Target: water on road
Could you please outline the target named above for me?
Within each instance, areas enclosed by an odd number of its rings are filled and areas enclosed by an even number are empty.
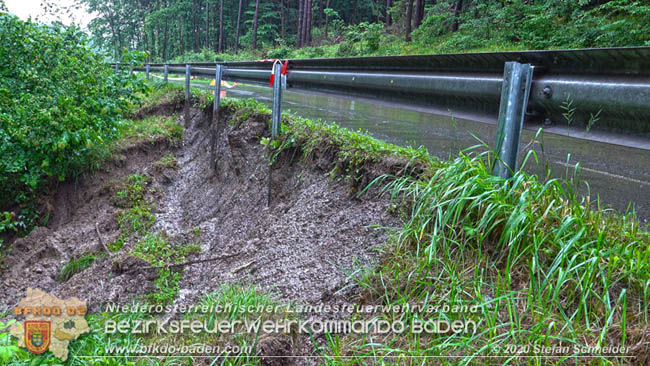
[[[520,163],[526,151],[535,150],[539,159],[537,164],[531,156],[525,167],[527,171],[542,176],[547,165],[554,177],[562,178],[574,176],[575,165],[579,164],[580,191],[584,193],[590,192],[593,203],[599,197],[602,204],[623,212],[634,210],[641,221],[647,223],[650,219],[650,140],[640,136],[618,136],[612,139],[610,134],[602,135],[595,131],[588,134],[583,131],[557,125],[544,127],[545,131],[535,139],[540,126],[527,126],[522,136]],[[496,125],[492,117],[466,119],[455,116],[436,114],[429,110],[373,101],[334,97],[329,95],[286,90],[283,95],[283,109],[306,118],[334,122],[346,128],[364,131],[376,138],[398,145],[425,146],[431,154],[441,159],[446,159],[456,156],[462,150],[484,143],[493,144],[496,138]],[[272,101],[272,89],[258,86],[240,84],[226,92],[228,97],[258,99],[270,105]]]

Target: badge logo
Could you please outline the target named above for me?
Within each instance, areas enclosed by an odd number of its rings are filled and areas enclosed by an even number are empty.
[[[51,321],[24,321],[25,337],[25,345],[28,350],[33,353],[38,354],[44,353],[49,348],[51,337]]]

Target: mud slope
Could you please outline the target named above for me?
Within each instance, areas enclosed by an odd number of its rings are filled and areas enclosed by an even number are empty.
[[[330,179],[327,164],[306,164],[299,155],[284,154],[273,167],[272,204],[267,208],[267,185],[269,169],[260,139],[268,134],[267,116],[254,116],[243,122],[226,112],[221,120],[240,122],[223,124],[216,150],[216,169],[212,167],[210,115],[193,109],[191,123],[185,128],[183,146],[174,151],[179,168],[161,168],[154,163],[171,148],[164,145],[125,151],[124,156],[99,173],[60,189],[53,199],[54,210],[49,228],[39,228],[26,237],[15,241],[12,250],[5,260],[0,293],[5,308],[14,305],[29,287],[37,287],[64,297],[76,296],[88,301],[92,311],[108,301],[125,303],[152,290],[152,274],[141,271],[115,272],[115,262],[125,261],[126,255],[138,240],[137,236],[130,239],[114,259],[98,260],[89,268],[64,282],[58,279],[61,267],[70,260],[88,252],[101,253],[99,235],[108,243],[119,234],[113,198],[123,177],[136,172],[151,177],[148,197],[156,202],[156,223],[150,232],[166,232],[176,243],[187,243],[192,232],[200,231],[201,252],[190,259],[203,259],[223,255],[237,254],[226,259],[186,266],[176,303],[194,303],[198,297],[216,289],[224,282],[255,284],[274,292],[281,299],[315,304],[334,301],[333,293],[346,285],[348,269],[371,263],[375,249],[385,243],[387,233],[368,225],[395,226],[399,219],[387,213],[386,201],[367,196],[360,199],[351,197],[348,183]],[[134,267],[143,266],[140,262],[120,264]]]

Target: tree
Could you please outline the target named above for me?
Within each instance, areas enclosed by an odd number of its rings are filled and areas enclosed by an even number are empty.
[[[280,0],[279,4],[280,10],[279,9],[281,20],[281,38],[284,42],[285,38],[285,0]]]
[[[407,14],[405,18],[405,28],[406,30],[405,41],[410,43],[411,39],[410,35],[411,31],[411,25],[413,13],[413,0],[407,0]]]
[[[424,9],[425,1],[423,0],[416,0],[415,10],[415,14],[414,25],[413,29],[417,29],[421,24],[423,19],[424,13]]]
[[[463,1],[461,0],[456,0],[454,5],[453,16],[453,22],[451,27],[451,31],[454,32],[458,31],[459,25],[459,15],[462,9],[463,5]]]
[[[240,36],[241,22],[243,6],[243,0],[239,0],[238,15],[237,19],[236,32],[235,48],[235,52],[236,54],[239,48],[239,40]]]
[[[223,14],[224,6],[224,0],[220,0],[219,31],[218,52],[218,53],[222,53],[223,51],[223,42],[224,22],[224,12]]]
[[[205,6],[206,10],[205,21],[205,30],[206,28],[205,37],[205,46],[203,47],[208,48],[209,46],[209,0],[206,0],[206,4]]]
[[[331,10],[329,6],[330,6],[330,0],[327,0],[326,5],[326,7],[324,11],[325,13],[325,38],[328,39],[329,37],[328,33],[329,17]]]
[[[303,46],[303,32],[304,8],[304,4],[305,0],[297,0],[298,2],[298,18],[297,33],[298,31],[297,38],[297,47],[299,48]]]
[[[390,9],[392,5],[392,0],[386,0],[386,10],[385,23],[387,26],[391,26],[392,24],[392,18],[390,13]],[[329,3],[329,0],[328,1]]]
[[[253,35],[252,48],[253,50],[257,49],[257,34],[258,28],[259,12],[260,0],[256,0],[255,12],[254,16],[253,25]]]

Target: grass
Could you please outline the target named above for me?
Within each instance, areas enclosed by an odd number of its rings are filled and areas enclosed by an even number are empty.
[[[171,116],[150,116],[143,119],[138,119],[130,120],[123,124],[120,129],[120,134],[121,138],[113,145],[113,151],[144,143],[155,143],[162,140],[168,141],[173,145],[178,144],[181,140],[183,131],[181,126],[175,122],[177,117],[173,115]]]
[[[75,274],[79,273],[92,266],[92,265],[97,258],[97,254],[89,253],[77,259],[71,259],[67,264],[63,266],[60,272],[60,277],[59,275],[61,281],[66,281],[70,278]]]
[[[627,364],[628,360],[584,347],[626,346],[630,355],[642,356],[648,341],[650,297],[650,233],[631,215],[618,214],[576,193],[576,178],[543,180],[519,171],[509,181],[490,175],[493,158],[489,153],[462,152],[458,158],[441,162],[429,156],[425,150],[393,146],[331,124],[284,115],[281,137],[274,141],[264,140],[271,160],[285,154],[309,161],[319,153],[330,157],[332,177],[341,177],[355,184],[372,175],[373,166],[395,160],[401,168],[392,174],[376,177],[370,184],[373,192],[385,195],[403,222],[381,252],[379,264],[371,268],[360,268],[350,275],[360,290],[356,303],[392,306],[419,305],[438,307],[434,312],[412,311],[388,312],[353,315],[375,320],[402,321],[406,324],[461,321],[477,323],[476,331],[417,334],[411,328],[402,333],[358,335],[325,334],[325,343],[316,350],[326,365],[495,364],[584,364],[580,356],[591,355],[590,364]],[[163,233],[144,235],[131,252],[153,264],[164,264],[190,256],[198,247],[173,245]],[[216,292],[202,298],[200,304],[273,304],[271,296],[251,287],[225,285]],[[240,334],[228,339],[203,334],[191,337],[119,339],[114,342],[162,342],[184,344],[196,341],[218,344],[259,345],[258,335]],[[224,99],[222,107],[236,118],[256,118],[269,112],[258,102]],[[283,317],[287,314],[234,312],[187,314],[188,318],[210,321]],[[159,277],[158,292],[149,301],[167,303],[175,297],[180,273],[170,272]],[[125,202],[143,202],[145,179],[133,176],[121,195]],[[259,364],[255,349],[228,360],[229,364]],[[102,343],[85,343],[80,340],[73,346],[90,354],[104,348]],[[564,346],[552,358],[538,349]],[[358,193],[369,192],[364,183]],[[180,362],[171,358],[159,362]],[[108,342],[93,333],[99,342]]]
[[[156,266],[180,262],[184,261],[187,256],[193,255],[199,253],[201,249],[199,245],[194,243],[184,243],[173,245],[165,233],[158,233],[154,234],[149,234],[142,238],[131,251],[132,255],[139,257]],[[149,299],[151,303],[165,305],[173,301],[177,295],[179,290],[178,285],[183,275],[179,272],[169,268],[162,268],[158,270],[158,278],[153,282],[157,290],[149,295]]]
[[[127,322],[132,324],[137,320],[143,320],[151,317],[147,314],[135,312],[128,313],[103,313],[88,315],[86,319],[91,330],[87,333],[83,334],[77,339],[70,342],[68,359],[63,363],[49,352],[42,355],[35,355],[23,349],[13,349],[8,365],[17,366],[30,366],[34,365],[51,366],[57,366],[64,365],[68,366],[99,365],[113,366],[122,365],[134,365],[151,366],[160,364],[156,359],[139,358],[135,353],[129,352],[122,353],[120,358],[114,357],[118,354],[108,352],[108,347],[136,347],[143,344],[143,337],[133,333],[111,334],[104,331],[106,322]],[[1,340],[4,333],[0,333]]]
[[[441,337],[398,334],[380,339],[359,337],[329,337],[329,346],[321,354],[329,357],[338,353],[353,357],[353,361],[332,358],[332,364],[366,364],[370,359],[380,363],[392,360],[389,356],[462,356],[461,364],[484,362],[491,356],[501,356],[508,345],[518,346],[532,364],[549,362],[545,355],[533,351],[541,347],[568,346],[556,361],[579,363],[585,347],[626,346],[632,354],[640,355],[647,339],[650,298],[650,233],[630,214],[619,214],[577,194],[577,179],[550,179],[544,182],[521,171],[508,181],[491,175],[493,157],[488,153],[463,152],[457,159],[441,162],[430,157],[425,150],[395,147],[331,124],[285,116],[281,137],[275,141],[262,140],[270,147],[271,160],[292,147],[299,148],[308,162],[314,154],[329,152],[332,156],[332,175],[358,181],[370,164],[396,156],[412,166],[427,166],[407,174],[381,176],[371,182],[399,207],[404,223],[384,249],[380,266],[363,270],[356,279],[363,292],[364,301],[385,305],[424,304],[478,306],[478,311],[467,313],[441,312],[432,317],[428,314],[404,313],[379,315],[391,321],[471,320],[480,324],[476,333]],[[625,360],[596,352],[587,352],[602,364],[616,364]],[[225,107],[242,108],[241,102],[224,102]],[[509,362],[522,361],[515,356]]]
[[[117,198],[115,204],[123,209],[117,210],[117,219],[120,230],[120,234],[117,239],[107,245],[111,251],[119,251],[130,237],[136,234],[144,235],[152,227],[155,222],[155,218],[153,214],[154,204],[151,200],[146,198],[146,186],[150,184],[150,179],[146,176],[138,174],[134,174],[127,177],[127,181],[123,190],[116,192]]]
[[[228,356],[219,364],[226,365],[261,365],[261,359],[257,357],[260,343],[268,341],[268,336],[260,333],[246,332],[240,328],[245,328],[245,324],[270,320],[279,322],[291,318],[292,314],[272,311],[259,311],[286,305],[274,300],[271,294],[265,292],[254,286],[235,284],[224,284],[216,290],[203,296],[195,305],[197,309],[218,309],[223,306],[223,311],[209,311],[205,312],[201,310],[191,311],[183,316],[184,320],[199,321],[209,329],[213,329],[215,324],[241,322],[242,325],[234,333],[228,332],[185,334],[181,336],[177,335],[159,335],[149,338],[146,342],[150,344],[158,343],[179,346],[197,344],[203,344],[223,347],[228,346],[240,352],[223,353],[217,356]],[[197,361],[190,357],[183,357],[175,360],[191,363]],[[175,358],[169,358],[170,362]]]
[[[491,176],[486,155],[471,156],[461,155],[427,180],[399,176],[383,186],[383,191],[403,206],[404,225],[385,249],[382,265],[367,272],[359,281],[367,296],[384,305],[397,305],[428,302],[480,306],[481,311],[475,314],[439,313],[439,318],[479,321],[479,333],[424,339],[417,337],[398,337],[368,344],[357,343],[350,346],[354,355],[379,352],[378,359],[382,354],[464,356],[462,365],[487,356],[500,356],[507,345],[534,346],[564,345],[572,347],[563,356],[566,361],[581,362],[572,346],[638,346],[643,340],[640,334],[648,323],[648,290],[650,275],[650,236],[634,219],[587,208],[589,203],[566,191],[567,183],[555,179],[542,183],[520,171],[509,181]],[[530,363],[544,363],[545,357],[528,350]],[[373,183],[378,184],[389,177],[384,176]]]
[[[176,158],[173,152],[170,152],[164,156],[160,159],[154,163],[155,166],[165,168],[177,169],[179,168],[177,159]]]

